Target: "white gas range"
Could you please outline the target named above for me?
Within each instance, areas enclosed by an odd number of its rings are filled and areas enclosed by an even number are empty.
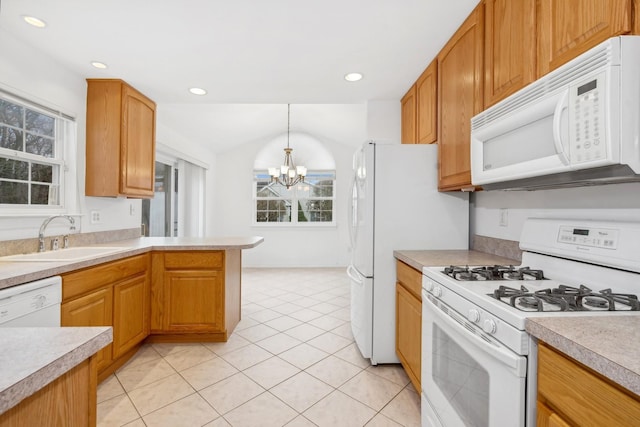
[[[640,223],[557,219],[532,219],[527,220],[523,229],[520,246],[524,251],[521,266],[458,266],[428,267],[423,269],[422,404],[423,426],[535,426],[536,371],[537,353],[536,343],[525,331],[526,318],[542,316],[640,315],[640,304],[637,296],[640,292]]]

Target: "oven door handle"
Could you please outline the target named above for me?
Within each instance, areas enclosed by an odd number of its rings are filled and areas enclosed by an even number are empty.
[[[436,316],[442,322],[441,326],[447,326],[462,336],[469,342],[477,347],[486,354],[497,360],[504,365],[508,366],[514,373],[518,377],[526,377],[526,364],[523,357],[516,354],[507,348],[499,344],[488,342],[481,336],[476,325],[471,324],[462,316],[454,312],[445,313],[436,305],[430,300],[430,296],[423,289],[422,294],[422,304],[428,303],[429,308],[429,312]],[[468,324],[469,328],[464,326]]]

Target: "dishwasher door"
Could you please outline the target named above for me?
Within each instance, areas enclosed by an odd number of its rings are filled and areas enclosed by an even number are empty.
[[[62,282],[60,276],[55,276],[0,290],[0,327],[59,327],[61,319],[60,311]]]

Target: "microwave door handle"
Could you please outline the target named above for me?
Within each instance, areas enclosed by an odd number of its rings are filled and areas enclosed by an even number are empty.
[[[562,132],[563,116],[568,109],[568,93],[564,92],[556,105],[553,120],[553,136],[556,152],[561,161],[565,165],[569,165],[569,160],[565,152],[562,137]]]

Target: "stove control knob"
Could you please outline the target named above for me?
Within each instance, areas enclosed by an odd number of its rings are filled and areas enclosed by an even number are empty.
[[[443,292],[442,291],[441,287],[437,286],[435,288],[434,286],[433,293],[437,298],[441,297]]]
[[[496,331],[496,326],[495,322],[491,319],[486,319],[488,320],[485,320],[482,326],[482,328],[486,333],[490,334],[494,334]]]
[[[434,287],[434,283],[430,281],[426,280],[428,281],[425,281],[425,287],[428,292],[432,292]]]
[[[467,316],[468,320],[474,323],[478,323],[480,320],[480,314],[478,310],[476,309],[470,309]]]

